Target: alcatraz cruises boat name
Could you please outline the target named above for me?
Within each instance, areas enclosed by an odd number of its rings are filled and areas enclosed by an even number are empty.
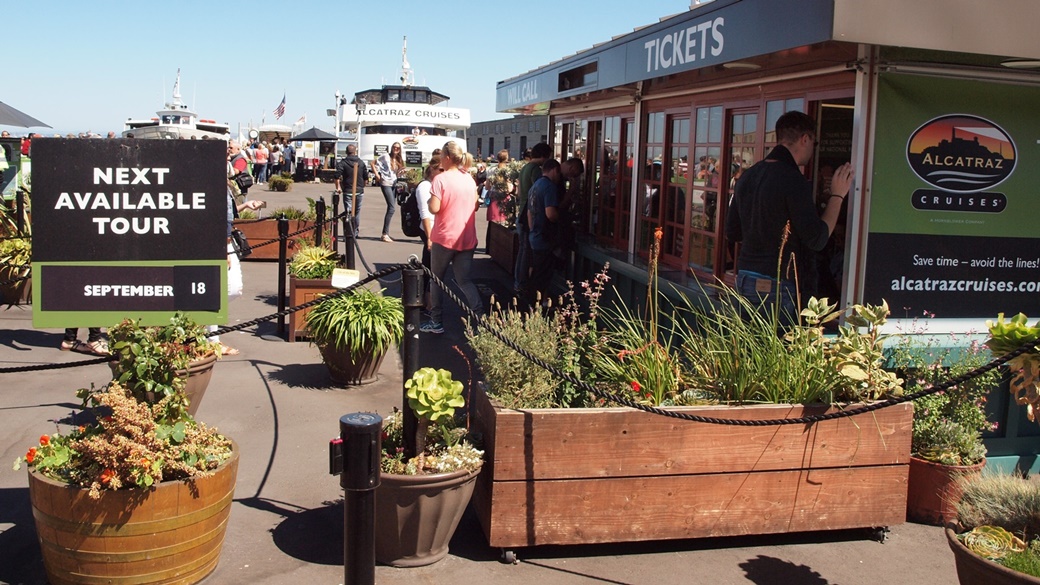
[[[128,119],[124,126],[123,137],[151,139],[200,139],[204,138],[226,140],[230,139],[230,126],[225,123],[218,123],[213,120],[201,119],[182,102],[179,86],[180,70],[178,69],[172,95],[172,101],[165,104],[165,108],[156,112],[157,116],[146,120],[138,120]]]
[[[358,155],[362,160],[370,161],[387,151],[395,141],[401,143],[406,165],[419,166],[428,162],[434,149],[442,148],[447,141],[455,141],[466,151],[465,131],[470,127],[470,113],[468,109],[438,105],[450,100],[448,96],[432,91],[429,87],[413,85],[414,75],[407,61],[407,42],[405,37],[402,55],[401,85],[384,85],[379,89],[368,89],[356,93],[349,105],[346,98],[337,93],[337,129],[340,140],[337,144],[337,158],[344,156],[346,145],[352,143],[358,145]]]

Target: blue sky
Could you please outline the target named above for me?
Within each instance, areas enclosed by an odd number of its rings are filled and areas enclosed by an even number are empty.
[[[289,125],[306,114],[307,124],[330,130],[334,120],[326,115],[337,90],[345,95],[397,81],[401,66],[402,37],[408,37],[408,58],[417,83],[452,97],[448,106],[470,109],[473,122],[508,116],[495,112],[495,83],[508,79],[689,8],[690,0],[566,2],[535,0],[512,2],[426,2],[395,0],[372,2],[196,0],[157,1],[0,0],[0,5],[18,8],[4,13],[7,53],[1,69],[0,100],[46,123],[62,133],[121,131],[126,118],[148,118],[169,99],[178,67],[181,71],[181,91],[184,101],[202,117],[230,123],[233,131],[262,121]],[[277,123],[273,112],[285,93],[286,113]],[[18,136],[26,130],[6,127]]]

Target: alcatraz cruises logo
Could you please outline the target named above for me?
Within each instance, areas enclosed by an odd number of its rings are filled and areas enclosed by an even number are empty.
[[[992,121],[969,115],[948,115],[935,118],[924,124],[913,133],[907,143],[907,160],[912,170],[919,178],[938,189],[917,189],[912,196],[912,205],[919,210],[999,213],[1006,208],[1008,198],[1002,193],[985,192],[1006,180],[1013,172],[1016,162],[1016,148],[1010,136]]]

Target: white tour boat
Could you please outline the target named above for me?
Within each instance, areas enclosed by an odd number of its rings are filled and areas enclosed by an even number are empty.
[[[127,119],[121,136],[150,139],[200,139],[204,138],[226,140],[230,139],[230,126],[225,123],[218,123],[213,120],[201,119],[182,102],[179,88],[180,69],[178,69],[177,76],[173,89],[172,101],[165,104],[165,108],[156,112],[156,117],[139,120]]]
[[[470,125],[470,113],[468,109],[443,106],[450,98],[427,87],[414,85],[414,76],[407,59],[407,42],[405,37],[402,53],[402,70],[399,85],[384,85],[378,89],[367,89],[354,94],[354,99],[348,103],[345,96],[336,93],[337,106],[335,111],[337,122],[337,159],[344,157],[346,145],[352,143],[358,145],[358,156],[365,161],[371,161],[388,150],[394,142],[402,143],[402,153],[408,166],[421,166],[428,162],[434,149],[442,148],[447,141],[455,141],[466,151],[465,134]]]

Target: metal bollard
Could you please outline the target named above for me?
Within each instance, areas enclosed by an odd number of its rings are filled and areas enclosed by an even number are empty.
[[[334,218],[330,225],[331,235],[331,245],[333,252],[338,252],[339,239],[338,232],[338,223]],[[339,215],[339,207],[340,197],[339,193],[334,192],[331,197],[332,205],[332,217],[335,218]]]
[[[289,231],[289,220],[283,215],[279,217],[277,225],[279,238],[279,267],[278,290],[278,310],[281,314],[286,308],[286,301],[287,289],[286,285],[287,273],[287,239]],[[279,337],[285,337],[286,333],[286,319],[285,315],[280,315],[278,320],[277,333]]]
[[[314,246],[322,246],[323,234],[326,217],[326,205],[323,197],[319,197],[315,204],[315,211],[316,217]]]
[[[423,269],[409,266],[403,270],[403,287],[402,300],[404,307],[404,326],[405,332],[402,343],[403,365],[403,376],[405,381],[409,380],[419,368],[419,343],[421,311],[423,304]],[[402,408],[402,422],[403,442],[405,449],[405,457],[410,458],[416,456],[415,449],[415,437],[418,423],[414,411],[410,408]],[[408,406],[408,398],[404,394],[402,404]],[[412,261],[418,261],[413,255]]]
[[[382,418],[378,414],[366,413],[352,413],[340,417],[340,436],[339,450],[342,454],[340,483],[344,490],[344,585],[373,585],[375,581],[375,491],[380,483],[380,469]],[[335,455],[336,447],[333,443],[332,448],[333,457],[330,471],[334,473],[336,469]]]
[[[353,215],[348,213],[344,216],[343,223],[344,240],[345,244],[344,257],[344,266],[348,269],[355,269],[355,236],[353,220]]]

